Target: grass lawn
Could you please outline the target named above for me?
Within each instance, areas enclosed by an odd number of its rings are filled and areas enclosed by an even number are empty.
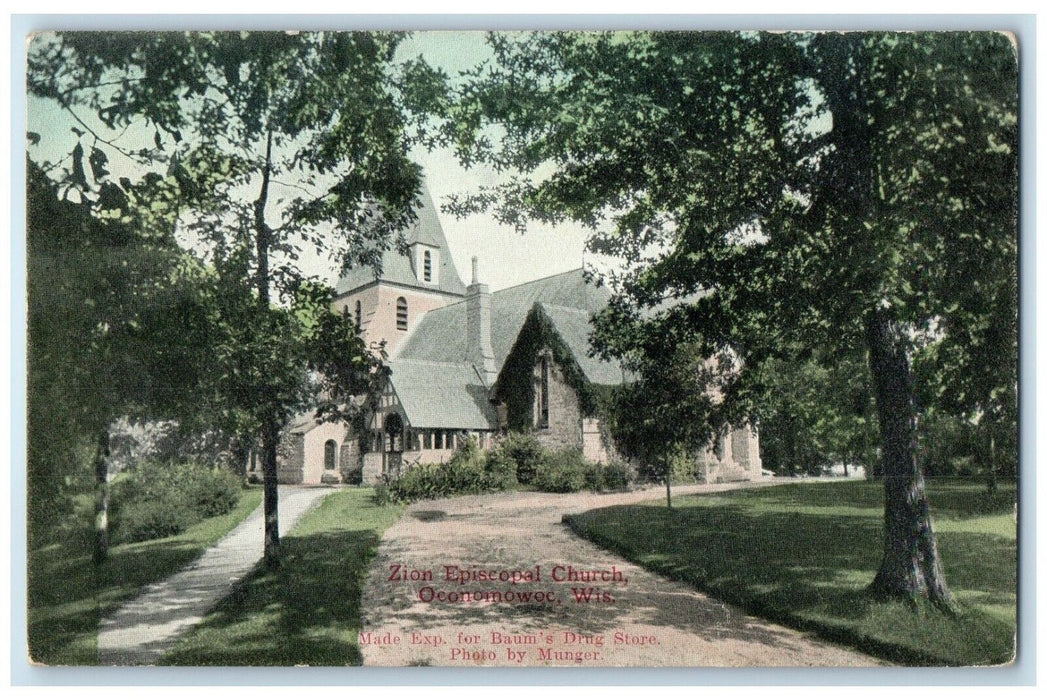
[[[120,545],[111,548],[106,562],[97,568],[91,561],[91,543],[85,539],[58,543],[29,552],[28,559],[28,645],[32,661],[52,665],[97,665],[97,635],[100,616],[134,594],[143,586],[167,577],[191,562],[230,531],[258,506],[262,498],[262,488],[249,488],[244,491],[238,506],[228,514],[201,521],[178,536]]]
[[[359,665],[362,659],[357,645],[360,622],[360,597],[367,570],[383,532],[401,516],[404,506],[393,505],[379,506],[372,501],[373,489],[344,489],[327,497],[318,508],[309,513],[281,542],[282,552],[281,567],[275,573],[259,569],[229,596],[199,625],[186,635],[158,663],[173,665]]]
[[[928,490],[947,580],[960,605],[959,615],[949,616],[928,605],[912,607],[900,602],[876,602],[863,593],[878,568],[882,550],[883,490],[879,483],[853,481],[849,482],[799,484],[680,498],[672,513],[659,503],[609,507],[571,516],[568,523],[577,533],[651,570],[685,582],[761,616],[838,640],[897,663],[937,665],[979,665],[1008,663],[1014,656],[1017,563],[1014,485],[1002,485],[996,498],[989,501],[983,484],[930,482]]]

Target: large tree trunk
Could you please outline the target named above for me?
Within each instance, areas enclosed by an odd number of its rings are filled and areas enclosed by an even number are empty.
[[[263,446],[264,508],[264,557],[266,566],[276,569],[279,565],[278,483],[277,458],[277,445],[279,433],[279,426],[276,421],[268,418],[263,430]]]
[[[96,501],[95,518],[95,546],[93,556],[95,563],[100,564],[107,558],[109,543],[108,509],[109,505],[109,484],[110,438],[108,425],[99,432],[95,458]]]
[[[885,492],[884,553],[880,568],[870,587],[872,593],[881,597],[910,599],[925,597],[944,607],[951,606],[951,594],[946,583],[939,555],[921,468],[918,463],[916,419],[908,343],[897,323],[882,309],[871,315],[866,327],[870,366],[875,391],[881,438],[881,461]]]

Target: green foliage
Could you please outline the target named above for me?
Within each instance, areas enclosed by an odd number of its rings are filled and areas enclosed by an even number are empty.
[[[570,448],[547,453],[538,467],[532,484],[540,491],[559,493],[566,493],[579,491],[586,487],[586,476],[589,464],[584,458],[581,450],[576,448]]]
[[[413,501],[440,498],[461,494],[478,494],[494,489],[494,485],[485,466],[485,459],[474,440],[469,439],[458,447],[448,462],[439,464],[422,464],[409,468],[388,485],[388,497],[394,502],[408,503]]]
[[[568,524],[574,531],[652,571],[687,583],[756,614],[902,664],[963,666],[1007,663],[1013,659],[1016,623],[1017,559],[1014,483],[1002,483],[997,499],[987,499],[982,487],[953,480],[928,480],[929,495],[949,580],[961,607],[959,614],[947,614],[932,606],[874,599],[864,589],[881,559],[883,493],[879,484],[862,481],[828,484],[807,483],[680,498],[672,511],[653,503],[608,507],[570,516]]]
[[[609,491],[626,491],[635,482],[637,477],[635,469],[626,462],[615,460],[603,466],[603,487]]]
[[[714,401],[712,390],[717,384],[719,376],[731,366],[730,357],[723,354],[716,360],[709,360],[701,356],[694,344],[686,344],[676,347],[665,347],[661,352],[662,362],[649,364],[639,381],[621,386],[605,401],[608,430],[620,452],[639,465],[640,477],[646,481],[662,481],[681,453],[698,453],[711,442],[725,421],[739,417],[730,411],[731,406]],[[683,476],[678,467],[673,479],[677,481]],[[694,480],[692,463],[687,479]]]
[[[380,482],[374,486],[373,499],[375,504],[379,506],[384,506],[393,502],[393,497],[388,483]]]
[[[113,485],[110,507],[114,542],[134,542],[179,534],[196,522],[230,512],[239,501],[242,488],[239,479],[229,471],[208,468],[194,463],[165,463],[149,462],[141,464]]]
[[[31,161],[27,163],[28,377],[27,485],[30,542],[38,543],[60,530],[76,497],[92,489],[98,436],[118,416],[180,416],[189,412],[196,376],[205,362],[196,336],[182,324],[176,313],[199,293],[199,283],[170,238],[134,228],[126,222],[93,217],[91,207],[61,199],[59,188]]]
[[[127,600],[141,593],[142,587],[162,580],[188,565],[240,523],[257,508],[262,499],[262,490],[257,488],[244,490],[238,506],[226,515],[201,521],[176,537],[117,545],[111,548],[107,559],[100,565],[94,563],[82,538],[61,539],[47,546],[29,549],[27,571],[28,624],[27,639],[30,656],[34,662],[52,665],[98,665],[97,646],[99,618]]]
[[[559,335],[550,320],[540,308],[534,308],[529,313],[517,336],[512,352],[505,361],[499,375],[499,381],[495,389],[496,398],[506,404],[510,431],[526,432],[534,429],[533,420],[534,390],[534,369],[542,352],[548,351],[556,367],[562,374],[566,383],[576,392],[583,415],[594,416],[598,409],[598,394],[585,376],[570,349]]]
[[[488,451],[484,463],[486,478],[491,489],[501,491],[514,489],[518,484],[518,465],[515,459],[499,446]]]
[[[604,477],[604,464],[597,462],[587,462],[584,467],[584,482],[583,489],[596,492],[603,490],[605,484]]]
[[[946,605],[948,596],[937,557],[921,557],[914,537],[901,543],[902,533],[920,531],[922,551],[934,551],[932,529],[918,517],[925,503],[916,458],[916,401],[996,425],[989,435],[1016,435],[1017,321],[1018,62],[1012,38],[1000,32],[640,32],[497,34],[490,41],[496,59],[468,75],[449,114],[447,139],[465,163],[486,161],[516,175],[452,202],[456,213],[493,209],[496,217],[523,230],[530,219],[551,223],[572,220],[595,229],[590,248],[631,262],[625,271],[612,275],[615,295],[596,320],[593,342],[600,355],[622,359],[639,373],[644,390],[634,396],[642,450],[651,453],[670,443],[657,434],[673,428],[713,430],[751,414],[758,401],[760,369],[770,360],[820,351],[828,362],[859,347],[867,351],[877,406],[889,537],[878,585],[901,597],[923,590]],[[715,411],[698,421],[665,413],[674,382],[666,379],[667,354],[686,345],[700,358],[719,357]],[[672,440],[693,449],[705,441],[688,435]],[[700,417],[706,407],[685,401],[685,413]],[[924,562],[912,580],[912,558]]]
[[[529,433],[517,432],[510,432],[507,437],[500,442],[496,448],[497,451],[503,454],[516,465],[516,478],[520,484],[530,484],[534,479],[535,474],[539,466],[545,460],[545,451],[535,436]]]
[[[876,465],[876,419],[873,413],[871,377],[865,359],[852,353],[840,356],[833,362],[817,353],[813,359],[769,360],[761,370],[759,412],[761,458],[765,468],[780,474],[818,474],[823,466],[835,463],[863,464],[871,475]]]
[[[56,128],[45,154],[68,147],[69,156],[40,169],[66,200],[82,206],[88,219],[115,221],[124,230],[170,243],[176,230],[192,243],[197,273],[209,287],[196,297],[158,310],[165,321],[153,347],[136,337],[133,344],[162,376],[184,337],[195,341],[187,358],[204,362],[193,375],[175,374],[155,384],[156,394],[134,394],[147,410],[155,410],[169,387],[179,412],[237,435],[255,435],[267,462],[275,452],[279,426],[308,405],[326,418],[348,411],[348,397],[365,392],[383,376],[350,321],[330,311],[331,290],[309,279],[298,263],[309,248],[346,267],[377,264],[415,218],[421,171],[407,154],[423,120],[407,113],[440,105],[443,77],[419,60],[391,63],[401,35],[379,32],[185,32],[115,33],[67,32],[35,35],[28,49],[27,85],[48,121],[77,123],[68,136]],[[129,370],[117,353],[101,353],[104,372],[88,373],[89,381],[115,396],[95,432],[127,407],[110,382],[139,380],[141,373]],[[111,295],[117,310],[137,297],[129,289],[115,289]],[[270,192],[276,176],[291,184],[285,196]],[[103,317],[99,335],[124,328]],[[319,395],[328,398],[320,407],[309,405]],[[46,158],[30,146],[30,157]],[[103,349],[122,347],[107,340]],[[197,397],[184,401],[187,388]],[[266,561],[277,560],[274,546]]]
[[[370,489],[347,489],[330,494],[283,538],[284,564],[276,571],[256,570],[234,593],[225,599],[158,661],[161,665],[198,666],[341,666],[362,664],[358,633],[365,628],[370,610],[361,609],[362,594],[367,583],[368,571],[385,529],[397,521],[403,511],[403,506],[374,504]]]

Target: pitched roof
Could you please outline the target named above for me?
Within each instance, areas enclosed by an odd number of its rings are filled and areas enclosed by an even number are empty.
[[[467,290],[456,269],[434,204],[427,188],[423,186],[420,196],[421,207],[416,210],[417,221],[403,233],[407,244],[423,243],[440,249],[438,277],[438,283],[435,287],[420,283],[409,256],[401,254],[395,246],[382,254],[382,272],[378,276],[370,266],[356,267],[346,272],[335,285],[335,294],[340,295],[377,281],[381,281],[463,296]]]
[[[591,330],[590,315],[588,311],[538,302],[538,306],[550,321],[555,331],[570,350],[575,360],[590,383],[601,385],[618,385],[623,383],[626,378],[620,365],[618,364],[589,356],[589,334]]]
[[[493,430],[498,428],[497,415],[489,399],[489,394],[474,366],[468,363],[449,363],[407,359],[398,359],[388,362],[391,370],[390,379],[411,426],[418,428],[451,428],[475,430]]]
[[[491,299],[492,341],[496,369],[500,370],[519,333],[529,312],[537,302],[573,309],[587,320],[590,314],[601,309],[607,304],[610,293],[604,288],[585,283],[583,269],[573,270],[494,292]],[[402,342],[396,357],[406,359],[421,359],[445,362],[464,362],[466,357],[466,305],[463,301],[428,312],[420,321],[411,335]],[[585,344],[572,349],[582,357],[587,356],[587,329],[584,334]],[[586,352],[579,352],[583,346]]]

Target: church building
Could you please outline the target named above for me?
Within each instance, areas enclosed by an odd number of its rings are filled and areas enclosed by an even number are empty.
[[[547,449],[580,448],[588,460],[608,462],[615,452],[595,413],[596,398],[604,388],[620,385],[630,379],[618,364],[589,357],[590,316],[608,304],[609,291],[586,282],[581,268],[493,292],[480,279],[477,258],[473,258],[469,285],[464,284],[453,261],[434,204],[425,190],[417,221],[406,234],[406,255],[394,249],[383,254],[381,275],[368,268],[351,269],[336,285],[335,310],[353,318],[367,344],[384,341],[390,375],[380,395],[365,399],[362,434],[342,423],[319,423],[306,412],[288,427],[280,449],[280,483],[374,483],[384,475],[394,477],[415,464],[447,461],[461,442],[472,437],[485,449],[509,430],[532,432]],[[707,481],[754,479],[761,474],[756,432],[745,425],[726,434],[699,459],[698,476]]]

